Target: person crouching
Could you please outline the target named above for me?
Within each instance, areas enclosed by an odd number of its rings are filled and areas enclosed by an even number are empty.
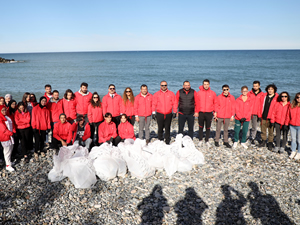
[[[98,137],[99,145],[102,145],[104,142],[111,143],[116,147],[121,140],[117,133],[116,125],[113,121],[112,123],[112,114],[108,112],[108,113],[105,114],[104,118],[105,118],[104,122],[99,125],[98,132]]]
[[[92,142],[92,139],[90,138],[91,134],[90,125],[85,121],[84,116],[79,114],[76,119],[76,121],[77,122],[73,123],[71,131],[73,139],[73,144],[77,144],[81,146],[85,147],[89,150],[90,150],[90,146]]]
[[[60,121],[54,124],[53,136],[52,145],[55,151],[58,152],[59,147],[63,146],[67,146],[70,145],[72,138],[71,127],[72,125],[66,120],[66,116],[63,112],[61,115],[60,113],[59,119]]]

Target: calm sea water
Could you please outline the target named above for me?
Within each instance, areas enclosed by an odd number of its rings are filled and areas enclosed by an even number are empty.
[[[217,94],[221,94],[221,86],[226,83],[230,86],[232,94],[236,97],[240,95],[240,89],[244,84],[251,88],[253,80],[259,80],[263,89],[270,83],[275,83],[278,87],[278,92],[287,91],[294,97],[295,93],[300,92],[300,50],[244,50],[242,51],[151,51],[129,52],[91,52],[69,53],[39,53],[17,54],[0,54],[4,58],[13,59],[25,62],[6,64],[0,64],[0,96],[11,93],[14,99],[19,101],[24,92],[34,92],[39,98],[44,92],[44,85],[48,83],[52,85],[53,90],[58,89],[61,98],[66,89],[71,88],[74,92],[79,90],[81,82],[88,82],[90,92],[96,91],[102,96],[107,94],[108,85],[112,83],[116,85],[117,93],[122,94],[125,88],[129,86],[133,89],[135,95],[139,93],[140,84],[147,84],[151,94],[160,89],[159,84],[161,80],[166,80],[169,85],[169,89],[175,92],[181,88],[183,80],[190,80],[192,88],[198,91],[203,79],[210,79],[211,87]]]

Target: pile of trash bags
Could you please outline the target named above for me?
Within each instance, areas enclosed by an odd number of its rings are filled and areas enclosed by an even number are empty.
[[[96,175],[102,180],[107,181],[117,177],[121,177],[125,176],[128,170],[132,176],[140,179],[144,179],[153,176],[157,169],[164,169],[170,178],[176,171],[183,172],[191,171],[194,165],[201,165],[205,163],[204,156],[195,146],[192,140],[189,136],[185,136],[178,134],[175,141],[170,145],[166,145],[165,142],[157,140],[152,143],[146,144],[145,140],[137,139],[136,140],[128,139],[123,142],[119,143],[118,147],[112,146],[111,144],[105,143],[98,147],[93,147],[90,154],[86,148],[76,145],[65,147],[61,147],[58,155],[53,155],[53,160],[54,166],[47,176],[51,182],[60,181],[66,177],[69,178],[76,188],[89,188],[96,183]]]

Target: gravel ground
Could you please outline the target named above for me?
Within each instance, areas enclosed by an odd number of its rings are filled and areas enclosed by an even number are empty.
[[[116,178],[108,182],[104,182],[99,179],[94,187],[90,189],[75,189],[73,184],[67,178],[60,182],[51,183],[46,176],[53,166],[52,160],[53,152],[49,152],[45,158],[41,158],[40,162],[31,162],[27,164],[20,162],[15,165],[16,172],[10,173],[3,168],[0,172],[0,224],[7,224],[300,224],[300,200],[299,163],[288,158],[289,145],[285,154],[274,153],[264,148],[251,147],[246,150],[239,146],[236,150],[224,148],[222,143],[219,148],[215,148],[213,138],[215,133],[211,132],[210,142],[213,147],[197,147],[205,156],[206,164],[200,167],[196,167],[189,173],[176,173],[170,178],[162,171],[157,171],[154,177],[143,180],[139,180],[127,174],[125,178]],[[156,140],[156,125],[153,121],[151,127],[152,141]],[[175,120],[172,124],[172,140],[177,133],[177,124]],[[233,138],[233,124],[230,128],[230,138]],[[195,146],[199,142],[198,138],[194,138]],[[198,125],[195,121],[195,131]]]

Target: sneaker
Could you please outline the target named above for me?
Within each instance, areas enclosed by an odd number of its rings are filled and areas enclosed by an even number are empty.
[[[225,148],[231,148],[232,146],[227,142],[222,143],[227,147]]]
[[[291,159],[295,157],[297,153],[296,151],[292,151],[292,152],[289,157],[290,159],[291,157]]]
[[[218,147],[219,147],[219,142],[215,141],[215,146]]]
[[[285,149],[284,147],[281,147],[279,151],[280,154],[284,153]]]
[[[198,146],[198,147],[202,147],[203,143],[203,141],[199,141]]]
[[[233,147],[233,149],[236,149],[237,148],[238,142],[234,142]]]
[[[254,146],[255,146],[255,140],[253,138],[251,141],[251,145]]]
[[[300,158],[300,154],[298,152],[297,154],[294,158],[295,160],[299,160]]]
[[[280,149],[280,147],[275,147],[272,151],[276,153],[278,153]],[[269,143],[268,146],[269,148]]]
[[[241,145],[244,149],[248,149],[248,147],[246,143],[241,143]]]
[[[261,143],[258,144],[259,149],[261,147],[265,147],[266,145],[266,141],[264,140],[262,140]]]
[[[205,143],[208,148],[212,147],[211,146],[209,142],[207,142]]]
[[[6,170],[11,171],[9,172],[14,172],[16,170],[14,168],[9,165],[7,165],[6,168]]]

